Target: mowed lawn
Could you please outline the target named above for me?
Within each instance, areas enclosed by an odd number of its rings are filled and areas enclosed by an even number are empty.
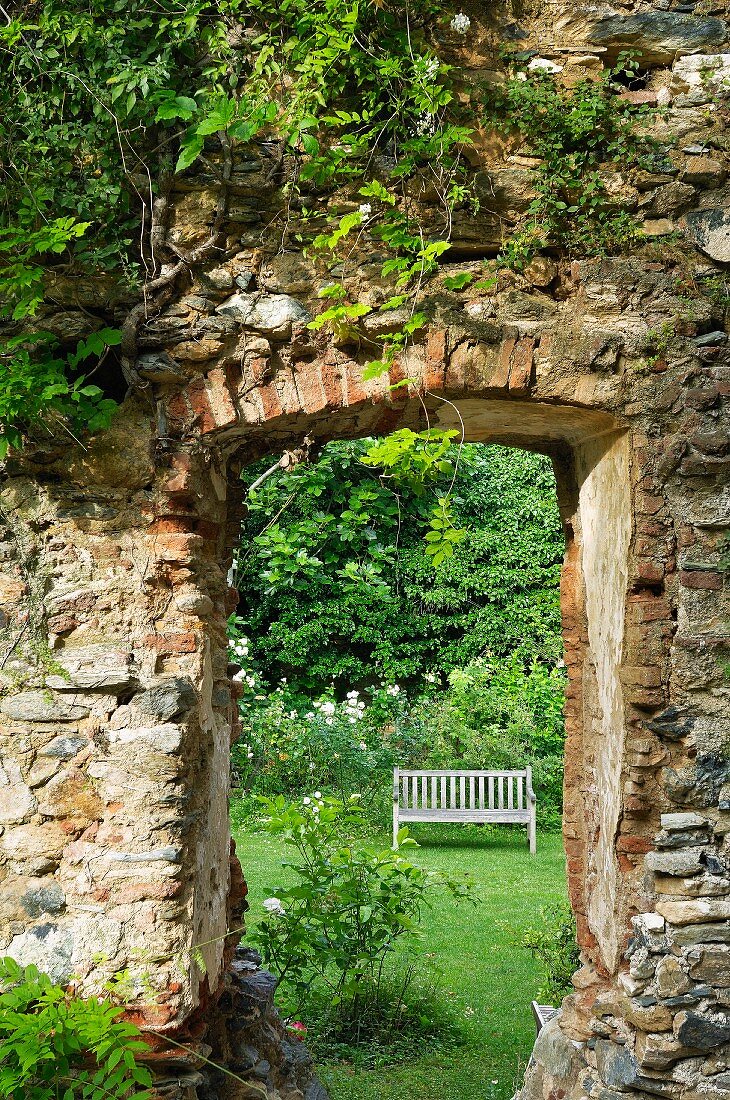
[[[540,986],[540,971],[529,952],[512,945],[511,936],[540,921],[540,910],[566,897],[564,859],[560,836],[539,833],[537,857],[529,857],[523,829],[421,825],[412,831],[421,848],[409,850],[409,858],[426,868],[453,873],[470,870],[482,901],[477,907],[440,896],[423,917],[424,949],[436,955],[443,995],[462,1025],[463,1043],[420,1055],[412,1062],[370,1070],[343,1064],[318,1064],[318,1075],[334,1100],[508,1100],[514,1093],[515,1083],[531,1052],[535,1031],[530,1005]],[[281,859],[288,858],[286,845],[247,825],[236,830],[237,849],[249,884],[251,909],[247,917],[249,928],[263,914],[262,901],[276,885],[290,879],[281,871]]]

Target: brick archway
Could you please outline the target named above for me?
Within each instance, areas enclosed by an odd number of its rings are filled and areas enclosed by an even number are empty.
[[[571,891],[585,963],[560,1023],[567,1038],[586,1042],[597,997],[624,997],[629,1009],[616,1010],[624,1040],[637,1032],[628,996],[643,986],[628,974],[624,953],[635,914],[660,911],[644,929],[694,921],[701,893],[674,897],[671,859],[644,855],[679,832],[695,829],[710,851],[724,780],[713,740],[713,613],[707,603],[722,585],[710,512],[718,496],[717,471],[694,456],[685,440],[712,417],[678,370],[646,381],[621,359],[619,337],[582,328],[574,304],[568,303],[559,326],[479,331],[446,325],[411,350],[392,380],[415,379],[410,390],[389,391],[387,380],[363,385],[360,365],[336,348],[312,345],[305,331],[292,333],[287,361],[262,358],[243,332],[238,350],[182,387],[157,386],[154,412],[129,400],[115,424],[88,452],[32,453],[11,467],[4,491],[6,637],[5,694],[0,705],[4,749],[0,812],[5,879],[1,949],[94,991],[107,974],[128,964],[142,972],[155,959],[152,986],[139,995],[138,1015],[154,1027],[200,1030],[214,1019],[232,952],[223,937],[238,921],[244,892],[227,825],[228,758],[235,706],[226,668],[227,560],[240,518],[239,465],[287,446],[381,433],[406,424],[464,424],[466,440],[487,440],[544,451],[554,458],[568,547],[562,585],[569,690],[565,833]],[[707,885],[707,914],[730,915]],[[205,977],[185,953],[204,943]],[[582,1066],[572,1056],[564,1075],[576,1089]],[[24,648],[26,633],[43,657],[34,664]],[[661,830],[660,815],[670,809],[680,816]],[[542,1067],[552,1081],[561,1069]]]

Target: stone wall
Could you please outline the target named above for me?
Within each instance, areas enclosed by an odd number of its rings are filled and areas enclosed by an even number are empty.
[[[271,181],[266,151],[236,161],[225,245],[219,257],[142,329],[138,366],[146,387],[127,399],[112,428],[86,448],[41,441],[6,464],[0,500],[0,950],[93,992],[119,969],[132,972],[131,1012],[148,1027],[198,1044],[258,1081],[267,1061],[269,1097],[301,1097],[306,1075],[290,1068],[274,1022],[259,1042],[250,1020],[229,1039],[238,1011],[232,989],[249,962],[234,955],[245,891],[227,827],[228,751],[236,731],[235,685],[228,676],[224,621],[235,602],[225,578],[243,503],[237,477],[241,465],[264,454],[422,424],[463,425],[466,438],[542,450],[554,459],[567,546],[562,585],[568,689],[564,835],[571,891],[584,963],[559,1017],[539,1039],[525,1085],[524,1100],[621,1094],[724,1100],[730,1088],[730,876],[727,862],[730,800],[727,584],[720,547],[730,525],[727,339],[721,305],[698,289],[688,311],[685,290],[730,262],[724,76],[730,66],[723,12],[579,9],[552,4],[519,16],[520,45],[563,67],[568,79],[595,72],[629,42],[650,70],[641,95],[667,107],[655,128],[674,167],[666,172],[612,171],[611,185],[640,214],[653,245],[629,257],[583,261],[544,256],[491,292],[447,291],[442,278],[497,250],[501,228],[523,209],[535,168],[515,144],[484,137],[480,175],[485,195],[479,215],[455,217],[453,249],[425,296],[432,322],[390,377],[417,379],[408,390],[362,380],[363,353],[307,330],[321,279],[303,254],[281,248],[281,181]],[[178,247],[204,238],[217,197],[211,178],[188,174],[175,196],[169,233]],[[515,34],[514,13],[485,28],[472,13],[477,32],[467,48],[447,42],[469,78],[498,71],[498,35]],[[94,288],[59,278],[53,284],[58,331],[107,316]],[[376,305],[386,295],[365,252],[354,276],[361,298]],[[192,1066],[184,1100],[225,1092],[198,1072]],[[674,334],[661,356],[646,356],[647,333],[668,324]],[[202,943],[204,973],[190,954]]]

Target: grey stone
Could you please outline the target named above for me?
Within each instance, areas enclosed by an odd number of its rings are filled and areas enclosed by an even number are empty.
[[[280,339],[287,339],[291,334],[293,323],[306,323],[312,319],[311,313],[297,300],[285,294],[259,295],[236,293],[229,298],[218,307],[218,312],[232,316],[246,326]]]
[[[701,986],[685,994],[663,999],[663,1004],[672,1009],[677,1008],[677,1009],[691,1007],[695,1005],[700,1001],[708,997],[712,996],[712,991],[707,987]]]
[[[55,914],[63,910],[66,904],[65,896],[59,884],[54,882],[49,885],[30,890],[21,897],[21,904],[31,918],[36,918],[45,913]]]
[[[671,705],[658,714],[650,721],[645,723],[647,729],[668,740],[677,740],[691,732],[696,720],[693,716],[686,711]]]
[[[672,955],[663,957],[657,967],[656,974],[658,992],[660,997],[665,998],[674,997],[685,994],[690,989],[692,984],[677,958]]]
[[[570,1079],[575,1077],[581,1066],[581,1061],[574,1046],[562,1031],[559,1025],[560,1013],[556,1013],[541,1029],[534,1046],[533,1053],[533,1059],[551,1075],[561,1079]]]
[[[161,351],[152,353],[146,353],[139,356],[136,364],[139,375],[143,378],[150,381],[164,383],[178,382],[185,380],[185,373],[180,364],[166,352]]]
[[[108,860],[114,862],[132,863],[161,861],[175,863],[180,863],[182,859],[181,849],[170,846],[136,853],[111,851],[107,853]]]
[[[704,850],[701,855],[701,861],[706,867],[709,874],[714,875],[726,875],[728,870],[727,862],[721,858],[716,853]]]
[[[170,720],[181,716],[191,710],[197,704],[197,695],[191,682],[187,679],[175,677],[157,683],[134,697],[134,703],[137,708],[164,721]]]
[[[271,1066],[267,1060],[263,1059],[253,1066],[253,1076],[260,1080],[266,1080],[270,1074]]]
[[[323,1085],[317,1080],[313,1080],[307,1087],[304,1096],[304,1100],[329,1100],[329,1095]]]
[[[690,974],[694,978],[707,983],[714,987],[730,987],[730,946],[717,945],[702,948],[696,953],[698,957],[690,963]]]
[[[680,14],[656,11],[649,11],[627,16],[602,16],[588,30],[587,40],[593,44],[605,46],[611,58],[624,50],[631,48],[639,52],[642,63],[663,63],[672,62],[678,50],[693,51],[722,45],[727,39],[729,29],[724,21],[716,18],[700,18],[692,14]]]
[[[626,1047],[607,1040],[597,1040],[595,1048],[596,1064],[598,1072],[603,1082],[610,1087],[623,1091],[631,1087],[636,1079],[638,1070],[636,1061],[631,1053]]]
[[[692,338],[692,342],[699,347],[711,347],[723,345],[727,342],[728,337],[725,332],[718,330]]]
[[[668,795],[673,801],[693,805],[700,809],[717,805],[723,784],[730,778],[730,758],[724,758],[716,753],[706,753],[698,757],[693,765],[677,770],[667,766],[661,770],[661,778]]]
[[[59,928],[54,924],[42,924],[34,927],[14,937],[5,952],[23,966],[34,965],[50,977],[53,982],[66,985],[72,975],[73,938],[69,930]]]
[[[102,645],[92,645],[82,648],[62,651],[58,654],[54,654],[54,660],[64,670],[63,674],[47,676],[47,685],[59,691],[107,691],[118,692],[131,687],[136,681],[136,669],[131,652],[112,649]]]
[[[0,704],[0,711],[15,720],[44,722],[73,721],[88,717],[89,707],[62,700],[55,699],[50,692],[41,690],[23,692],[4,698]]]
[[[40,750],[40,755],[61,760],[71,759],[80,751],[89,745],[89,741],[85,738],[81,737],[65,736],[59,735]]]
[[[663,830],[656,835],[655,842],[657,849],[666,850],[683,849],[694,846],[700,847],[709,843],[710,839],[709,829],[705,828],[701,830],[694,830],[683,832],[667,832]]]
[[[703,869],[701,858],[703,851],[701,847],[673,851],[655,852],[648,853],[645,859],[646,866],[653,872],[675,876],[691,876],[700,873]]]
[[[685,217],[686,234],[697,247],[706,255],[719,262],[730,263],[730,211],[723,207],[713,207],[689,212]]]
[[[730,922],[724,921],[720,924],[690,924],[683,928],[675,928],[673,936],[674,942],[683,947],[693,947],[697,944],[730,944]]]
[[[660,819],[662,829],[668,832],[678,832],[698,828],[704,828],[707,824],[707,819],[695,813],[662,813]]]
[[[680,1042],[699,1051],[708,1051],[730,1041],[730,1020],[727,1016],[720,1014],[701,1014],[690,1011],[683,1011],[676,1016],[674,1025],[675,1035]]]
[[[219,291],[231,290],[233,283],[233,278],[229,271],[222,267],[218,267],[205,272],[201,273],[199,277],[201,284],[206,287]]]
[[[246,291],[249,289],[254,278],[254,272],[250,270],[244,270],[237,276],[235,278],[234,282],[241,290]]]

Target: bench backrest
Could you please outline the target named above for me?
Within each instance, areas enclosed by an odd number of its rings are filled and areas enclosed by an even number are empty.
[[[531,769],[502,771],[472,770],[460,771],[412,770],[394,768],[394,800],[401,809],[426,810],[525,810],[529,807],[528,792],[532,788]]]

